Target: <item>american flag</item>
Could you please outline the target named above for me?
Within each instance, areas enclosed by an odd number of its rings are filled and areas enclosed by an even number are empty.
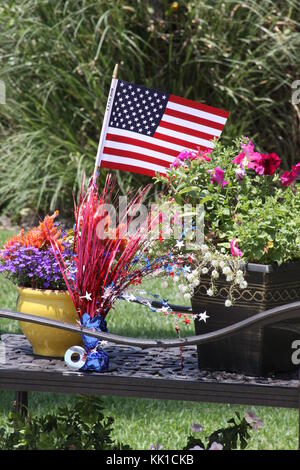
[[[181,151],[185,149],[194,151],[214,148],[213,139],[220,136],[229,114],[228,112],[154,89],[148,88],[118,79],[115,91],[104,142],[101,163],[102,167],[138,173],[154,177],[156,172],[164,174]]]

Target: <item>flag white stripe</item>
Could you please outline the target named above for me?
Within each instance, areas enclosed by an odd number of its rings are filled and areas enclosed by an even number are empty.
[[[221,135],[222,131],[214,128],[205,126],[200,124],[175,117],[165,114],[162,119],[161,122],[168,122],[173,124],[182,126],[212,135],[218,137]]]
[[[187,146],[183,146],[169,142],[168,141],[167,145],[165,140],[160,140],[160,139],[147,136],[138,134],[138,133],[112,127],[109,127],[107,132],[111,134],[118,135],[139,140],[140,140],[142,145],[145,148],[142,143],[149,143],[157,145],[164,147],[168,146],[168,148],[175,150],[179,153],[183,150],[189,150],[194,151],[196,150]],[[105,146],[107,142],[111,142],[111,141],[107,139],[105,144]],[[185,137],[184,140],[186,140]]]
[[[167,108],[186,113],[187,114],[212,121],[225,125],[227,118],[226,118],[210,113],[186,106],[169,101],[168,102],[166,109]]]
[[[192,136],[179,132],[159,126],[158,127],[156,131],[156,132],[168,136],[180,139],[185,141],[189,143],[189,142],[197,145],[202,146],[209,148],[214,148],[214,146],[213,142],[208,140],[202,139],[198,137]]]
[[[164,154],[165,153],[155,151],[147,148],[121,142],[106,140],[105,145],[106,148],[121,149],[127,151],[135,152],[141,154],[139,155],[144,155],[157,158],[161,160],[165,160],[167,162],[173,162],[176,157]]]
[[[134,159],[120,156],[108,155],[110,154],[103,153],[102,163],[103,162],[109,162],[118,163],[126,165],[134,166],[139,168],[143,168],[155,171],[155,172],[166,173],[166,167],[161,166],[157,165],[147,162]]]

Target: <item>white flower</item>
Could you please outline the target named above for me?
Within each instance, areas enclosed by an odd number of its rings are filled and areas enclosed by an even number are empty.
[[[194,281],[193,279],[192,286],[192,287],[196,287],[200,284],[200,280],[199,279],[195,279]]]
[[[231,300],[227,299],[225,302],[225,306],[227,307],[231,307],[232,305],[232,304]]]
[[[225,263],[222,259],[219,263],[220,268],[223,269],[225,267]]]
[[[243,277],[244,274],[242,270],[238,270],[236,274],[237,274],[238,277]]]
[[[204,259],[209,261],[210,259],[211,261],[212,256],[210,252],[205,252],[204,257]]]
[[[213,270],[212,273],[212,277],[215,279],[219,278],[219,274],[217,270]]]
[[[214,293],[212,289],[211,288],[207,290],[207,295],[211,297],[215,294]]]
[[[240,284],[240,288],[243,289],[245,289],[248,285],[247,281],[243,280]]]
[[[203,270],[201,271],[203,274],[207,274],[208,273],[208,269],[209,268],[205,267],[201,269]]]
[[[181,293],[185,293],[187,291],[187,287],[185,285],[181,284],[178,286],[178,288]]]
[[[233,279],[234,278],[232,274],[230,274],[226,276],[226,280],[227,282],[231,282]]]
[[[227,266],[226,265],[223,269],[223,274],[226,275],[230,275],[232,273],[231,269]]]
[[[208,246],[206,244],[202,244],[201,247],[201,251],[203,252],[207,252],[208,250]]]
[[[211,262],[211,264],[213,267],[217,267],[219,264],[218,260],[213,259]]]
[[[184,296],[185,299],[189,299],[190,298],[190,294],[189,293],[185,293]]]

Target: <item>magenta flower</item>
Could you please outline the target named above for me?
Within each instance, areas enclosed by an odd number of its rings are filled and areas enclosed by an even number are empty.
[[[212,183],[215,183],[222,187],[222,188],[226,185],[228,185],[228,181],[224,181],[226,180],[224,179],[225,173],[223,169],[219,167],[217,167],[213,170],[209,170],[207,171],[211,174],[211,178],[210,182]]]
[[[180,152],[177,158],[182,161],[184,161],[188,159],[195,159],[197,155],[196,152],[192,152],[187,150],[184,150]]]
[[[202,160],[204,160],[210,163],[211,159],[208,155],[212,152],[212,149],[208,149],[208,148],[204,150],[203,151],[199,149],[197,156],[197,159]]]
[[[171,165],[171,167],[176,168],[183,165],[185,160],[193,160],[197,158],[197,156],[196,152],[194,152],[187,150],[182,150],[176,158]]]
[[[243,255],[242,251],[239,248],[237,244],[237,240],[235,237],[230,243],[231,253],[233,257],[242,257]]]
[[[249,169],[254,169],[256,170],[257,165],[260,159],[261,155],[260,153],[254,151],[254,145],[250,139],[247,144],[241,144],[241,146],[243,151],[232,160],[232,163],[241,165],[246,168]]]
[[[289,186],[297,179],[298,175],[300,175],[300,163],[296,164],[298,165],[293,166],[291,170],[289,171],[284,172],[281,176],[281,179],[282,185],[286,187]]]
[[[176,168],[177,168],[183,165],[183,161],[182,161],[178,158],[176,158],[171,165],[171,167]]]
[[[274,173],[280,165],[281,161],[278,155],[274,153],[266,154],[260,154],[259,152],[255,152],[253,143],[249,140],[247,144],[242,144],[241,147],[244,150],[231,161],[235,164],[239,164],[241,169],[253,169],[257,174],[262,175],[273,175]],[[243,175],[238,169],[236,173],[239,179],[242,179],[244,175]]]
[[[281,159],[279,157],[276,153],[272,153],[268,154],[261,154],[260,164],[264,169],[263,175],[273,175],[281,163]]]

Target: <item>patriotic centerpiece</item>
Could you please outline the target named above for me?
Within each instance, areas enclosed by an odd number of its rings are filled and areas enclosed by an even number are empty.
[[[62,247],[57,241],[56,237],[49,232],[49,239],[67,288],[78,313],[81,326],[107,332],[106,317],[116,300],[132,285],[139,284],[145,276],[161,270],[167,257],[163,256],[151,261],[147,258],[148,235],[158,222],[156,218],[147,217],[133,230],[131,225],[136,214],[147,191],[147,187],[132,198],[121,217],[115,226],[108,208],[115,208],[116,204],[114,179],[108,174],[103,191],[99,196],[97,183],[92,182],[86,193],[82,192],[78,205],[75,205],[75,221],[73,245],[73,259],[71,264],[65,262]],[[104,371],[108,369],[109,363],[107,353],[103,350],[99,341],[83,334],[83,341],[86,352],[85,363],[81,370]]]

